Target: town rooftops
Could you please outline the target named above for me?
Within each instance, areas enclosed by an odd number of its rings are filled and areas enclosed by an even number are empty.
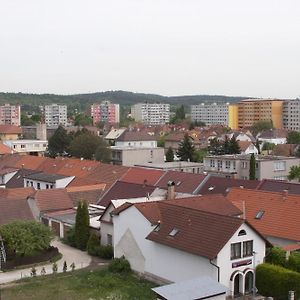
[[[155,185],[156,182],[163,176],[164,172],[165,171],[160,170],[146,169],[147,168],[132,167],[127,171],[121,179],[121,181],[125,182],[141,184]]]
[[[114,140],[121,136],[122,135],[126,129],[127,128],[120,128],[118,129],[112,129],[105,137],[106,140]]]
[[[39,172],[35,170],[31,170],[22,168],[23,169],[18,169],[17,173],[6,183],[6,188],[19,188],[24,187],[24,177],[31,174],[37,173]]]
[[[125,130],[117,139],[116,137],[116,141],[154,141],[158,139],[156,137],[145,132],[135,131],[131,131]]]
[[[226,198],[229,200],[240,209],[244,206],[246,215],[246,220],[255,228],[265,236],[282,238],[294,241],[300,241],[300,196],[288,194],[288,191],[278,192],[263,191],[235,188],[234,188],[229,191]]]
[[[10,154],[14,152],[13,150],[2,142],[0,142],[0,155],[6,154]]]
[[[268,179],[263,179],[257,187],[257,190],[267,191],[276,192],[283,192],[285,191],[289,193],[290,194],[300,195],[300,183],[294,183],[285,181],[281,181]],[[246,185],[245,188],[248,188]]]
[[[257,137],[260,139],[271,139],[282,138],[286,138],[287,136],[287,131],[283,129],[268,129],[268,130],[261,131],[263,132]]]
[[[200,167],[204,164],[197,162],[179,161],[172,161],[174,162],[155,163],[145,163],[142,165],[135,165],[138,167],[142,167],[146,168],[155,169],[165,170],[177,168],[177,169],[193,167],[197,167],[202,168]]]
[[[45,182],[56,183],[57,179],[58,180],[64,179],[70,177],[68,176],[56,174],[50,174],[42,172],[38,172],[40,173],[35,173],[27,175],[24,177],[27,179],[39,181]]]
[[[3,124],[4,125],[0,125],[0,134],[22,134],[22,128],[18,126],[13,125]]]

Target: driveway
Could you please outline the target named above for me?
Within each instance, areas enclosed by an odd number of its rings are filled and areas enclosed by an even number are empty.
[[[66,261],[68,268],[67,272],[71,270],[70,265],[74,262],[76,269],[80,269],[89,266],[91,262],[91,257],[87,253],[71,247],[60,242],[61,241],[54,240],[51,244],[52,246],[57,247],[62,255],[62,259],[56,262],[58,267],[58,272],[63,272],[63,267],[64,261]],[[5,283],[11,282],[26,277],[30,277],[31,268],[26,268],[28,269],[23,269],[6,272],[0,272],[0,284]],[[52,264],[39,265],[41,266],[36,267],[37,272],[37,276],[41,275],[41,270],[43,266],[45,269],[47,275],[52,273]]]

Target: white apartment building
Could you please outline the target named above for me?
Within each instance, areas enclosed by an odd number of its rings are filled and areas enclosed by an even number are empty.
[[[131,107],[131,114],[135,121],[145,123],[143,124],[152,125],[160,125],[164,124],[169,123],[170,119],[170,105],[168,104],[156,103],[139,103],[132,106]]]
[[[1,106],[0,107],[0,124],[7,124],[11,125],[20,126],[21,122],[20,121],[21,112],[20,109],[20,105],[15,105],[5,104]]]
[[[287,100],[283,102],[283,125],[284,129],[291,130],[300,131],[300,99],[296,99],[292,100]]]
[[[67,106],[65,105],[52,104],[50,105],[45,105],[44,113],[46,125],[50,127],[51,126],[57,127],[60,125],[66,126],[67,124]]]
[[[199,122],[199,121],[203,122],[207,125],[211,125],[218,124],[227,125],[228,123],[228,113],[229,115],[228,109],[229,103],[200,103],[202,104],[195,105],[191,105],[191,118],[193,122],[195,121]]]

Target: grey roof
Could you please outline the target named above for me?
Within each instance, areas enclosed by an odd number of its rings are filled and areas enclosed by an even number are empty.
[[[13,188],[24,187],[24,177],[26,177],[32,174],[40,173],[40,171],[33,170],[22,168],[23,169],[19,169],[17,173],[6,183],[6,188]]]
[[[165,299],[170,300],[188,300],[203,299],[218,295],[224,294],[227,292],[227,288],[215,280],[207,276],[202,276],[204,277],[200,277],[188,280],[170,284],[155,288],[151,288],[154,292]]]
[[[40,173],[36,173],[28,175],[25,176],[26,179],[30,179],[35,180],[46,182],[55,183],[56,181],[57,180],[66,178],[71,176],[57,175],[59,174],[52,174],[41,172]]]

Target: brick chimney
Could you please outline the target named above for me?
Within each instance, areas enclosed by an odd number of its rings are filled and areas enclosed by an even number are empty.
[[[167,200],[170,200],[175,199],[175,182],[173,181],[169,181],[167,184],[168,189],[167,192]]]

